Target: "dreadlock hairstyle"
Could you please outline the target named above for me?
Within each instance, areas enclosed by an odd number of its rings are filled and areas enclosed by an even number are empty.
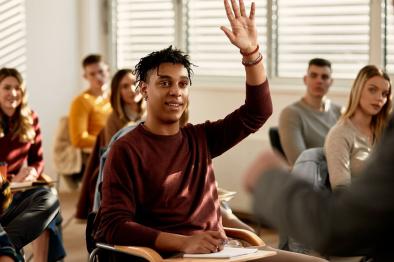
[[[13,133],[12,140],[19,136],[19,141],[23,143],[29,142],[33,142],[36,134],[33,125],[33,119],[32,112],[27,103],[27,92],[21,75],[16,69],[12,68],[2,68],[0,71],[0,84],[6,77],[14,77],[19,83],[22,96],[21,104],[17,107],[13,117],[12,117],[15,122],[11,130],[7,131]],[[4,137],[5,133],[5,114],[0,109],[0,137]]]
[[[172,45],[167,48],[159,51],[153,52],[142,58],[141,58],[135,68],[136,74],[136,79],[139,83],[143,82],[147,82],[148,72],[153,69],[158,69],[161,64],[165,63],[182,64],[186,69],[188,73],[188,77],[191,85],[191,77],[193,73],[192,66],[195,66],[189,60],[189,56],[184,53],[178,49],[174,49]]]
[[[121,97],[120,90],[121,88],[120,84],[122,80],[126,75],[131,74],[135,75],[134,71],[130,69],[119,69],[115,74],[112,79],[111,84],[111,89],[110,102],[113,109],[115,113],[119,118],[122,122],[126,123],[132,120],[128,118],[128,117],[123,99]],[[140,101],[136,102],[136,103],[138,107],[138,120],[141,118],[144,112],[144,102],[142,98]],[[134,89],[133,92],[137,92]]]
[[[391,89],[391,82],[388,74],[374,65],[366,65],[359,71],[357,76],[353,83],[352,89],[351,89],[347,106],[346,110],[342,115],[341,119],[350,119],[355,113],[359,105],[363,88],[365,88],[365,85],[368,80],[376,76],[380,76],[381,77],[389,82],[389,93],[385,104],[378,114],[372,117],[371,125],[375,141],[379,140],[387,123],[388,118],[391,111],[392,106]]]

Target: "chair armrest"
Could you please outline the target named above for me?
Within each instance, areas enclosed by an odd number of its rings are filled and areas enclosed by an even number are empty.
[[[44,173],[42,173],[39,178],[39,180],[41,180],[49,183],[53,182],[53,181],[52,177],[51,177],[48,175]]]
[[[252,246],[265,246],[265,244],[263,240],[254,233],[250,231],[244,229],[232,228],[224,227],[225,232],[228,237],[235,238],[246,241],[247,242]]]
[[[114,245],[116,246],[101,243],[97,243],[96,245],[97,247],[105,249],[128,254],[135,256],[141,257],[150,262],[162,262],[163,258],[156,251],[152,249],[147,247],[132,246],[128,246]]]

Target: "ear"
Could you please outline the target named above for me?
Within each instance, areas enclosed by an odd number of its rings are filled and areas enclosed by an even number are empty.
[[[303,81],[306,86],[307,76],[308,75],[304,75],[303,80]]]
[[[140,93],[144,98],[147,97],[147,88],[148,86],[146,82],[142,81],[140,81],[139,86]]]

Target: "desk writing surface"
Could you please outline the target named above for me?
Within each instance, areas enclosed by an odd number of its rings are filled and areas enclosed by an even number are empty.
[[[229,262],[248,261],[270,257],[276,255],[276,251],[272,251],[258,250],[258,251],[250,254],[229,258],[187,258],[181,257],[164,259],[164,261],[169,262]]]
[[[35,188],[43,186],[53,186],[54,183],[56,183],[56,181],[50,181],[52,182],[38,180],[40,181],[16,182],[12,182],[10,183],[10,187],[12,192],[21,191]]]

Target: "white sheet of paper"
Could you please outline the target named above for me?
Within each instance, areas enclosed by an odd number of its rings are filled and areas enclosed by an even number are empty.
[[[202,254],[184,254],[183,257],[186,258],[223,258],[223,259],[235,257],[249,254],[254,253],[258,251],[258,249],[254,248],[247,248],[227,247],[225,246],[223,250],[219,252],[214,253]]]

